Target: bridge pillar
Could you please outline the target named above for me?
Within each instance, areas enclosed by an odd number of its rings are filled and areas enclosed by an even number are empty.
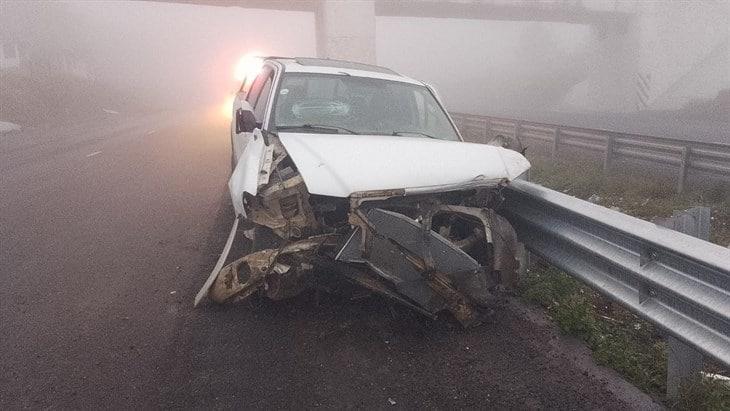
[[[317,57],[350,60],[365,63],[375,64],[376,60],[375,29],[375,13],[374,0],[352,0],[348,1],[334,0],[320,0],[315,15]]]
[[[640,54],[640,36],[638,24],[636,19],[630,17],[625,20],[606,22],[592,26],[593,47],[590,54],[586,60],[588,77],[569,92],[564,101],[567,106],[591,111],[614,112],[628,112],[643,108],[645,102],[642,98],[641,90],[637,90]]]
[[[693,99],[702,98],[715,98],[718,91],[730,87],[730,77],[728,67],[730,45],[730,29],[726,22],[730,16],[730,3],[726,2],[619,2],[614,5],[625,16],[605,19],[591,23],[593,41],[589,48],[591,52],[586,61],[587,78],[572,89],[563,101],[567,107],[598,111],[626,112],[638,110],[679,109]]]

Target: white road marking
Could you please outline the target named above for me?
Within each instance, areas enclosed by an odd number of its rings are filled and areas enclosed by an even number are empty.
[[[87,159],[89,157],[91,157],[102,153],[102,151],[97,151],[86,155]]]

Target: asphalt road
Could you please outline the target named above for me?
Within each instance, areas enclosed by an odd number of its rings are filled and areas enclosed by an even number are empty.
[[[0,409],[31,408],[319,408],[477,408],[644,409],[658,406],[613,373],[593,364],[584,346],[560,336],[538,312],[515,303],[497,313],[493,322],[465,332],[449,317],[433,321],[345,287],[346,293],[311,292],[285,302],[254,301],[250,304],[192,310],[192,300],[220,252],[232,217],[226,190],[230,148],[224,122],[200,114],[166,115],[133,118],[112,116],[85,124],[29,130],[0,137]]]

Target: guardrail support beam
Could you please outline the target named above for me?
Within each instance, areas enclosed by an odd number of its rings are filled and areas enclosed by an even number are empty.
[[[560,128],[556,127],[553,136],[552,149],[551,151],[552,163],[555,164],[557,163],[559,151],[559,145],[560,135],[561,133]]]
[[[679,172],[678,181],[677,191],[681,194],[685,191],[688,171],[689,163],[690,152],[690,148],[686,146],[682,148],[680,168]]]
[[[691,381],[698,376],[703,367],[703,355],[699,352],[671,335],[666,335],[667,347],[667,398],[672,400],[677,398],[682,384]],[[685,211],[675,211],[671,217],[663,221],[659,221],[660,225],[708,241],[710,236],[710,228],[711,210],[707,207],[696,207]]]
[[[679,395],[679,390],[682,384],[689,382],[701,375],[699,374],[703,367],[703,358],[702,354],[672,336],[666,335],[667,347],[667,398],[671,400],[677,399]]]
[[[603,165],[603,170],[605,174],[609,174],[613,160],[614,144],[614,136],[609,134],[606,138],[606,144],[604,160]]]

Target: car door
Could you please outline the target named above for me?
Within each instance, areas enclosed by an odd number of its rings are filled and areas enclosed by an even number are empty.
[[[231,127],[231,138],[234,160],[237,163],[243,154],[247,145],[253,138],[253,132],[248,132],[240,131],[236,129],[236,124],[235,117],[237,110],[245,106],[244,101],[253,109],[259,130],[265,121],[266,109],[273,86],[274,82],[274,69],[270,66],[264,66],[259,74],[254,80],[248,90],[243,89],[237,95],[234,101],[233,112],[234,120]]]
[[[235,133],[234,146],[234,155],[236,155],[236,164],[228,183],[232,201],[237,215],[245,215],[242,199],[244,191],[256,196],[259,183],[260,171],[267,157],[270,161],[273,154],[273,146],[266,146],[264,140],[261,129],[267,126],[266,116],[275,83],[275,70],[271,67],[265,67],[253,83],[247,97],[246,103],[250,105],[258,126],[251,132]],[[241,150],[236,154],[236,149]]]

